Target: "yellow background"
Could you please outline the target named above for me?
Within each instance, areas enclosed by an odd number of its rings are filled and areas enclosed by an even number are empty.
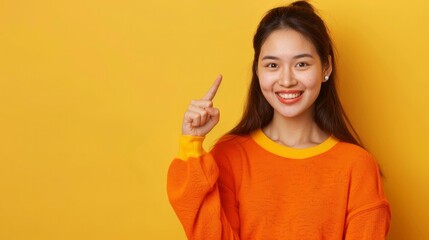
[[[129,0],[113,1],[45,1],[3,0],[0,6],[0,239],[185,239],[181,226],[168,202],[165,189],[167,168],[176,151],[183,113],[191,99],[202,97],[218,73],[223,73],[224,80],[214,102],[221,110],[221,122],[208,138],[207,147],[218,137],[233,126],[240,116],[249,79],[252,56],[251,40],[258,22],[267,10],[285,2],[276,0],[266,1],[230,0],[142,1]],[[406,1],[317,0],[313,2],[330,27],[338,52],[341,97],[352,121],[368,148],[378,159],[385,175],[384,188],[394,211],[390,239],[429,239],[428,177],[429,93],[428,0]]]

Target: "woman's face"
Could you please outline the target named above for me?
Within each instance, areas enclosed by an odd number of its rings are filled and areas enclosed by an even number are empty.
[[[330,75],[331,71],[330,62],[328,68],[324,69],[319,56],[313,44],[297,31],[289,29],[280,29],[271,33],[262,45],[258,61],[257,73],[263,95],[274,109],[274,115],[279,114],[284,117],[292,118],[305,114],[312,117],[311,112],[315,101],[319,94],[323,80],[325,75]]]

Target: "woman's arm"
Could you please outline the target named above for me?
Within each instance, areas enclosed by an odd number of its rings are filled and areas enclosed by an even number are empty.
[[[223,76],[219,75],[212,86],[203,98],[198,100],[193,100],[185,113],[182,128],[182,136],[180,142],[179,155],[171,164],[168,172],[167,189],[169,200],[182,224],[189,239],[202,240],[229,240],[238,239],[238,213],[237,204],[230,203],[229,199],[235,199],[234,188],[228,185],[230,184],[219,179],[219,171],[225,171],[215,163],[214,156],[210,153],[206,153],[202,146],[205,135],[208,134],[219,121],[219,110],[213,107],[212,101],[215,96],[221,82]],[[227,220],[227,214],[231,221]]]
[[[345,233],[345,240],[384,240],[386,237],[390,228],[391,212],[390,206],[385,197],[382,187],[381,177],[379,171],[378,165],[374,158],[368,153],[365,158],[360,159],[356,161],[351,172],[351,179],[349,199]]]
[[[182,136],[181,141],[181,156],[173,160],[170,166],[168,173],[167,189],[170,202],[183,226],[188,239],[196,239],[207,240],[205,239],[222,240],[239,239],[238,235],[239,229],[238,207],[235,200],[235,190],[230,181],[223,180],[219,182],[219,168],[214,159],[212,153],[205,153],[201,146],[202,146],[203,137]]]

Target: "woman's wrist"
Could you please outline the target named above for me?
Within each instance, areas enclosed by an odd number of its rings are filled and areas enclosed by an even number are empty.
[[[179,148],[179,152],[177,158],[178,158],[185,161],[189,159],[190,158],[197,158],[203,155],[205,152],[203,148],[203,142],[205,138],[204,136],[180,135]]]

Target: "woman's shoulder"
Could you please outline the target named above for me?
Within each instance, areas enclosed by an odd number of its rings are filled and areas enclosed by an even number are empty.
[[[360,157],[366,158],[370,156],[371,155],[369,151],[362,147],[356,144],[340,141],[338,141],[338,142],[334,147],[332,150],[334,150],[335,153],[341,155],[341,156]]]
[[[231,149],[239,149],[243,148],[246,143],[251,139],[250,134],[244,135],[243,135],[226,134],[217,140],[213,148],[213,150],[218,149],[226,150]]]
[[[362,147],[358,145],[350,143],[339,141],[333,149],[333,154],[337,155],[341,160],[346,162],[351,168],[354,172],[358,172],[362,174],[373,172],[378,172],[378,164],[374,156],[369,151]]]
[[[251,135],[240,135],[226,134],[217,140],[210,152],[216,157],[220,159],[221,158],[229,158],[234,159],[243,158],[246,154],[249,149],[249,144],[251,139]]]

